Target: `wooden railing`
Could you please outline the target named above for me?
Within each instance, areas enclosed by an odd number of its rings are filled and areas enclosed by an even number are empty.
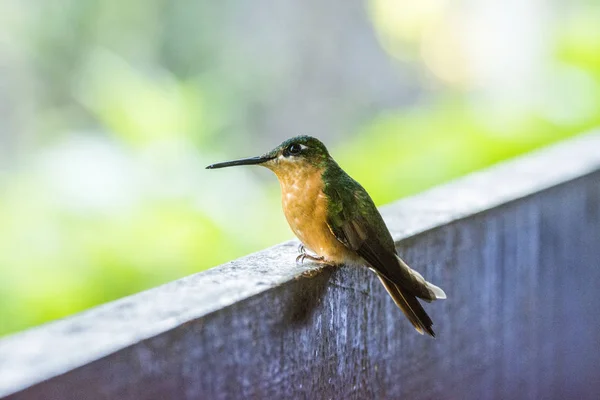
[[[0,340],[0,399],[274,399],[278,398],[335,399],[540,399],[599,398],[600,388],[600,133],[590,133],[381,208],[403,258],[430,280],[444,288],[449,298],[425,306],[435,323],[437,339],[418,335],[396,307],[373,274],[365,268],[340,267],[310,279],[297,277],[311,264],[295,265],[297,242],[285,243],[221,266],[4,339]]]

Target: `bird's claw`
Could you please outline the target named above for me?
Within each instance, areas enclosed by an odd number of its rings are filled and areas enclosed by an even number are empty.
[[[305,252],[303,252],[303,253],[297,256],[296,261],[297,264],[303,264],[306,259],[307,259],[316,263],[321,264],[327,264],[323,256],[320,257],[311,255]]]
[[[298,251],[302,256],[302,254],[306,254],[306,250],[304,245],[301,243],[298,247]]]
[[[319,264],[327,264],[327,263],[322,255],[321,257],[307,253],[305,246],[301,243],[298,247],[298,252],[300,253],[296,258],[296,264],[298,264],[302,265],[306,259]],[[313,271],[308,271],[309,273]],[[304,273],[303,276],[305,275]]]

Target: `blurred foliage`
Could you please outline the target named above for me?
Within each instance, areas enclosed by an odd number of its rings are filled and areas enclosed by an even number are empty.
[[[471,108],[458,102],[439,104],[430,108],[421,108],[411,113],[395,114],[380,118],[376,123],[367,127],[361,137],[344,148],[339,160],[358,181],[362,182],[379,204],[385,204],[406,195],[413,194],[440,183],[536,148],[593,128],[600,125],[600,114],[574,125],[565,126],[554,123],[533,112],[511,122],[507,128],[511,135],[499,135],[486,123],[480,120],[481,115],[473,115]],[[422,132],[417,138],[411,137],[411,132]],[[448,135],[448,131],[455,133]]]
[[[233,39],[220,36],[219,16],[206,2],[188,2],[186,7],[161,1],[78,1],[60,0],[27,11],[37,16],[20,15],[26,28],[11,27],[32,47],[34,76],[45,78],[37,83],[40,106],[29,126],[35,139],[27,151],[36,161],[28,167],[11,172],[0,187],[0,335],[37,325],[210,267],[292,237],[280,212],[278,186],[268,173],[243,170],[219,173],[202,171],[207,163],[249,154],[245,146],[251,139],[219,140],[244,126],[247,100],[236,95],[241,92],[255,98],[269,93],[269,80],[240,61],[228,66],[239,79],[219,79],[224,73],[218,61]],[[551,84],[544,88],[539,101],[514,112],[479,103],[462,88],[443,85],[432,95],[405,108],[383,111],[330,148],[337,161],[370,192],[377,204],[387,203],[469,172],[600,125],[600,9],[591,2],[585,2],[556,29],[552,42],[553,60],[543,72]],[[372,1],[372,19],[377,29],[389,28],[408,50],[400,53],[391,41],[381,44],[393,57],[403,54],[421,69],[420,61],[415,60],[421,25],[439,17],[429,2],[416,14],[397,14],[406,20],[399,30],[384,6],[390,1]],[[83,159],[61,164],[75,147]],[[200,34],[189,36],[187,28],[198,25]],[[198,52],[181,52],[181,45],[197,48]],[[191,66],[205,72],[193,74]],[[194,18],[202,14],[202,25]]]

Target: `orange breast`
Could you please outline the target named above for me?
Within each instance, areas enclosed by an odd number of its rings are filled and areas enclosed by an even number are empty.
[[[282,191],[282,205],[285,216],[293,232],[308,249],[327,260],[337,264],[345,262],[348,258],[348,250],[334,237],[327,224],[327,198],[323,191],[323,183],[321,177],[321,171],[315,169],[289,172],[282,176],[278,175]]]

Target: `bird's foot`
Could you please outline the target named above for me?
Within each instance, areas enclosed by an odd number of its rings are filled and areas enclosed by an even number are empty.
[[[324,259],[324,257],[320,257],[311,255],[305,252],[297,256],[296,261],[297,264],[303,264],[306,259],[307,259],[313,262],[321,264],[327,264],[327,263]]]
[[[314,277],[319,274],[322,269],[332,266],[332,264],[326,261],[324,257],[317,256],[308,254],[302,244],[299,248],[300,254],[296,259],[296,264],[303,264],[306,259],[310,260],[312,262],[320,265],[319,268],[309,270],[302,273],[300,277],[309,278]]]
[[[299,255],[296,259],[296,263],[299,264],[303,264],[305,259],[318,263],[323,263],[324,261],[324,257],[319,257],[319,256],[308,253],[305,246],[301,243],[298,247],[298,251]]]
[[[315,255],[317,254],[311,254],[307,251],[305,246],[301,243],[298,247],[298,251],[299,255],[296,259],[296,263],[299,264],[303,264],[304,260],[307,259],[316,263],[325,263],[324,258],[325,257],[320,256]]]

